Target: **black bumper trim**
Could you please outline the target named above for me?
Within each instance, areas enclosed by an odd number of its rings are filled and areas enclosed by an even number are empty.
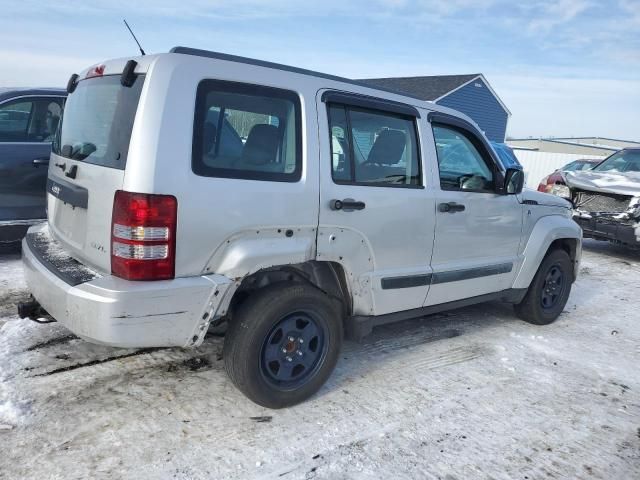
[[[65,255],[61,255],[59,251],[54,252],[53,241],[50,237],[42,233],[28,233],[25,238],[29,250],[45,268],[70,286],[75,286],[92,280],[100,276],[84,265],[71,257]]]
[[[589,237],[599,240],[608,240],[624,244],[639,247],[640,243],[636,235],[634,226],[617,222],[612,220],[608,220],[595,217],[591,218],[574,217],[574,220],[579,224],[583,231],[585,237]]]

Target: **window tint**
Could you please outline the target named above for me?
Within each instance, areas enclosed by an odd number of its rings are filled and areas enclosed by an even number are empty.
[[[79,82],[74,92],[68,96],[65,106],[62,124],[53,145],[53,152],[67,158],[118,169],[124,169],[126,162],[133,125],[144,80],[144,75],[137,75],[131,87],[121,85],[120,74],[86,79]]]
[[[441,189],[448,190],[494,191],[494,180],[492,170],[485,161],[479,151],[466,133],[453,128],[433,125],[433,129],[436,145],[439,168]]]
[[[300,103],[296,94],[286,90],[221,81],[207,80],[200,83],[197,94],[192,167],[196,174],[207,176],[279,181],[297,181],[300,177],[302,165],[300,119]]]
[[[23,142],[28,141],[28,130],[29,120],[33,104],[31,101],[18,100],[0,105],[0,141],[5,142]]]
[[[415,119],[394,114],[335,104],[330,104],[329,115],[331,139],[332,177],[338,183],[351,183],[382,186],[421,186],[421,177]]]

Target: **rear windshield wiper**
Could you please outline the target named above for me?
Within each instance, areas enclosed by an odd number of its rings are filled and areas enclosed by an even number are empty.
[[[98,149],[94,143],[85,142],[74,148],[74,146],[70,144],[65,144],[61,150],[62,156],[71,159],[78,160],[82,160],[86,158]]]

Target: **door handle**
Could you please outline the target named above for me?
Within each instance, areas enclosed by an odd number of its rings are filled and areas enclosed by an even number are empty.
[[[49,159],[47,158],[37,158],[32,160],[32,163],[34,167],[37,167],[41,165],[49,165]]]
[[[465,210],[465,206],[461,204],[459,204],[455,202],[450,202],[446,203],[440,203],[438,206],[438,210],[443,213],[454,213],[461,212]]]
[[[351,198],[347,198],[342,200],[334,199],[330,201],[330,208],[333,210],[342,210],[346,212],[357,210],[361,210],[365,208],[365,203],[361,201],[357,201]]]

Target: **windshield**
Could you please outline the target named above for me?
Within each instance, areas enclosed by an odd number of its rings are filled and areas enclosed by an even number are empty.
[[[582,160],[578,160],[570,163],[564,166],[561,170],[566,172],[570,171],[589,170],[598,163]]]
[[[69,95],[65,107],[62,124],[53,145],[53,150],[55,154],[72,159],[124,170],[135,115],[144,79],[143,75],[137,76],[131,88],[121,85],[120,74],[101,77],[95,77],[79,82],[74,92]]]
[[[623,150],[614,154],[595,167],[592,171],[626,172],[640,172],[640,150]]]

